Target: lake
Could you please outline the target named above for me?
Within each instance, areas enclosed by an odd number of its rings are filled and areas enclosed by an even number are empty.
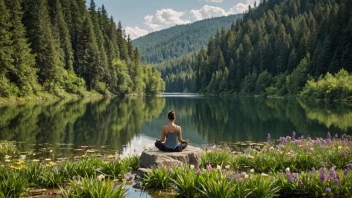
[[[270,133],[272,138],[278,138],[282,136],[290,136],[294,130],[298,136],[325,137],[329,130],[332,135],[352,134],[352,104],[318,102],[306,103],[297,100],[254,98],[232,98],[204,97],[193,94],[166,94],[155,97],[129,97],[122,99],[117,98],[107,99],[86,99],[75,101],[56,101],[52,102],[17,104],[0,107],[0,140],[15,140],[19,150],[25,152],[30,151],[37,154],[41,157],[48,157],[51,153],[55,153],[56,157],[79,154],[81,151],[79,146],[87,146],[100,152],[115,152],[126,154],[143,152],[144,148],[153,146],[155,138],[160,138],[161,126],[167,123],[167,112],[174,109],[176,113],[176,124],[182,125],[183,138],[190,140],[192,145],[199,146],[206,144],[245,141],[266,141],[267,133]]]

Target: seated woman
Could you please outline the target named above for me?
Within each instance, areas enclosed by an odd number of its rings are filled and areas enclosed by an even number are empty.
[[[175,116],[175,112],[171,110],[168,114],[169,124],[162,127],[162,130],[161,139],[156,139],[155,146],[161,150],[161,151],[168,152],[180,152],[187,147],[189,140],[183,140],[182,137],[181,127],[175,124],[174,122],[176,118]],[[165,143],[162,142],[166,141],[165,142]]]

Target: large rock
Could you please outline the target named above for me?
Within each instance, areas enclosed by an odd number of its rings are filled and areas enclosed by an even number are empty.
[[[200,166],[201,157],[203,150],[199,148],[197,148],[189,145],[181,152],[163,152],[161,151],[157,148],[156,147],[149,149],[143,151],[140,158],[140,162],[139,166],[142,168],[150,168],[154,166],[159,166],[163,164],[165,164],[177,166],[185,164],[193,165],[196,167]]]

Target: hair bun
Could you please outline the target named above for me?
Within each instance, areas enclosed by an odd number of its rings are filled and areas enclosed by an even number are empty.
[[[172,109],[171,111],[169,111],[168,115],[168,119],[172,121],[175,120],[176,116],[175,118],[175,113]]]

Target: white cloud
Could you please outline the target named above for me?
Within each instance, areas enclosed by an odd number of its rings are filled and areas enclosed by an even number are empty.
[[[225,0],[206,0],[206,2],[219,3],[221,3]]]
[[[205,5],[201,8],[197,10],[198,9],[193,9],[189,11],[185,12],[179,12],[172,9],[165,9],[157,10],[154,15],[148,15],[144,17],[145,22],[143,23],[145,24],[154,31],[168,28],[172,26],[177,25],[189,23],[209,18],[215,17],[226,16],[232,14],[237,14],[242,13],[248,10],[249,5],[253,6],[253,5],[256,0],[246,0],[245,3],[239,3],[227,11],[220,7]],[[210,2],[222,2],[225,0],[204,0]]]
[[[130,35],[130,37],[132,40],[139,37],[143,36],[149,33],[148,30],[142,29],[136,26],[134,27],[126,27],[125,30],[126,34],[129,35]]]
[[[230,9],[228,13],[231,14],[235,14],[242,13],[248,10],[249,5],[247,4],[238,3],[238,4]]]
[[[172,9],[163,9],[161,10],[157,10],[155,14],[156,15],[148,15],[144,17],[145,22],[144,23],[152,29],[154,30],[158,30],[170,27],[170,26],[189,23],[192,21],[182,19],[181,17],[183,17],[185,13],[183,12],[179,12]]]
[[[214,17],[225,16],[229,14],[223,9],[219,7],[210,6],[208,5],[204,5],[201,9],[197,10],[192,9],[190,12],[191,16],[194,21],[210,18]]]

